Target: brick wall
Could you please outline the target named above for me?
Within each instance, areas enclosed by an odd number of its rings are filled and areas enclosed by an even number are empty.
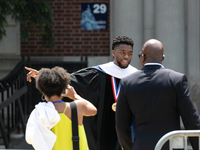
[[[37,29],[32,29],[30,36],[30,40],[25,42],[21,42],[21,55],[38,56],[109,56],[110,52],[110,20],[109,12],[110,10],[110,5],[109,0],[55,0],[51,0],[53,4],[53,18],[55,25],[53,31],[55,42],[55,49],[42,48],[42,41],[40,36],[38,36]],[[104,2],[108,4],[108,21],[107,30],[81,30],[81,4],[85,2],[85,3],[96,2]]]

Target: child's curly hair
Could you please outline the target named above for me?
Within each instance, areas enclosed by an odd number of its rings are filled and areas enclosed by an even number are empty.
[[[49,98],[54,95],[61,96],[61,95],[67,87],[69,84],[70,80],[70,76],[67,72],[66,70],[61,67],[57,67],[57,66],[51,69],[47,68],[44,68],[40,69],[38,74],[36,78],[36,87],[40,92],[45,94]]]

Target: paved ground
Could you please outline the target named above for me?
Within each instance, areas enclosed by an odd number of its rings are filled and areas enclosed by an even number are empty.
[[[10,145],[9,149],[5,149],[5,148],[2,138],[0,140],[0,150],[15,150],[13,149],[20,150],[34,150],[34,148],[30,145],[26,143],[25,139],[24,134],[11,134]],[[188,145],[187,150],[192,150],[191,146],[190,145],[188,141]]]
[[[9,150],[13,149],[12,150],[16,149],[20,150],[18,149],[27,150],[34,150],[32,146],[28,144],[25,140],[25,138],[23,134],[12,134],[10,138],[9,147],[9,149],[5,149],[7,150]],[[0,142],[0,150],[5,150],[4,143],[3,144],[3,140],[1,137]]]
[[[29,150],[34,150],[32,146],[28,144],[26,143],[28,142],[26,142],[24,137],[21,138],[12,143],[11,147],[8,149],[21,149],[26,150],[24,149]]]

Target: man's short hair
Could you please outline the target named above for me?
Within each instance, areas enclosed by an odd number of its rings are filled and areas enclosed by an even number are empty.
[[[130,45],[133,49],[134,43],[133,39],[127,36],[119,36],[114,39],[113,40],[112,45],[112,49],[113,51],[115,47],[121,45],[119,44],[123,44]]]

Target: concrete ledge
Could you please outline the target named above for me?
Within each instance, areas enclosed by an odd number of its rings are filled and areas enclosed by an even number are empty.
[[[9,74],[12,69],[21,61],[21,57],[19,56],[0,56],[0,63],[1,61],[0,66],[0,79],[4,78],[5,76]]]

